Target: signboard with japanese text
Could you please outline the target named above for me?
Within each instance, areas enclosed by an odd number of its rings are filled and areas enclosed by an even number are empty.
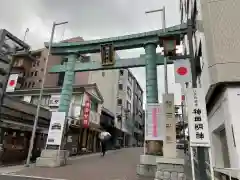
[[[166,137],[166,126],[165,115],[163,109],[163,105],[161,104],[154,103],[152,104],[147,104],[146,112],[145,125],[145,140],[161,140],[165,141]]]
[[[61,95],[52,95],[49,101],[49,106],[51,107],[55,106],[53,107],[58,107],[60,103],[60,99]]]
[[[64,130],[65,120],[66,113],[64,112],[52,112],[52,115],[50,124],[48,134],[47,141],[47,145],[53,145],[60,146]]]
[[[174,94],[170,93],[168,94],[163,94],[163,105],[166,121],[166,143],[175,143],[176,141],[176,130],[175,113],[174,96]]]
[[[190,88],[186,90],[186,94],[188,110],[189,130],[190,142],[190,146],[195,147],[210,147],[209,131],[208,127],[208,123],[206,109],[205,97],[204,92],[202,88]]]
[[[83,126],[84,128],[88,128],[89,127],[89,123],[90,119],[89,121],[90,115],[90,99],[88,95],[86,94],[85,93],[85,98],[83,112]]]

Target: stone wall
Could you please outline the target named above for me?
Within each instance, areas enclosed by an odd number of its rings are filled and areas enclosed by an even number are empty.
[[[175,164],[161,163],[157,163],[157,170],[155,176],[155,180],[186,180],[186,178],[184,174],[184,165],[180,164]]]

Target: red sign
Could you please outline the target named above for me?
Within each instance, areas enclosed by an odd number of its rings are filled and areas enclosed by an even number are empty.
[[[177,72],[179,75],[183,75],[187,74],[188,71],[186,67],[179,67],[177,70]]]
[[[85,104],[83,112],[83,127],[88,128],[89,126],[89,122],[90,108],[90,100],[88,96],[87,97],[86,101],[85,99]]]
[[[153,136],[156,137],[157,137],[157,108],[153,108],[152,112],[152,116],[153,130]]]
[[[178,83],[179,83],[183,84],[187,82],[191,82],[192,78],[191,71],[191,65],[189,60],[184,60],[180,59],[182,60],[176,60],[174,63],[175,78],[175,82]]]
[[[185,95],[182,95],[181,98],[182,101],[185,101]]]
[[[14,81],[16,80],[10,80],[9,84],[10,86],[14,86],[16,82]]]

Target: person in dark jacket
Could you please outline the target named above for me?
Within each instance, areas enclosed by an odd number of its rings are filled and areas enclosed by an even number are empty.
[[[104,140],[101,141],[101,146],[102,156],[105,156],[106,150],[106,141]]]

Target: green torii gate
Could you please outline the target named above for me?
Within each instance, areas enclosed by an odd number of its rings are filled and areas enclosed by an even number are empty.
[[[188,25],[186,24],[179,25],[167,28],[165,31],[161,29],[159,30],[135,34],[103,39],[79,42],[72,42],[56,43],[52,44],[51,54],[56,55],[67,56],[68,60],[65,64],[61,65],[57,65],[52,67],[49,72],[54,73],[65,72],[64,81],[61,94],[60,103],[58,111],[68,113],[71,99],[72,95],[72,86],[74,79],[74,72],[93,71],[99,70],[141,67],[146,66],[146,99],[147,103],[158,103],[157,69],[157,65],[164,65],[164,56],[156,53],[156,49],[159,44],[162,45],[162,40],[168,38],[177,40],[177,44],[179,46],[182,35],[187,34]],[[145,55],[143,55],[138,58],[121,59],[117,59],[112,66],[104,66],[99,62],[75,62],[80,54],[94,53],[98,53],[101,49],[101,45],[108,44],[110,43],[114,46],[114,50],[121,50],[137,48],[143,47],[145,50]],[[190,56],[175,56],[168,60],[169,64],[173,63],[173,59],[184,59]],[[44,43],[47,48],[49,47],[49,43]],[[154,152],[150,153],[151,154],[155,154]]]

